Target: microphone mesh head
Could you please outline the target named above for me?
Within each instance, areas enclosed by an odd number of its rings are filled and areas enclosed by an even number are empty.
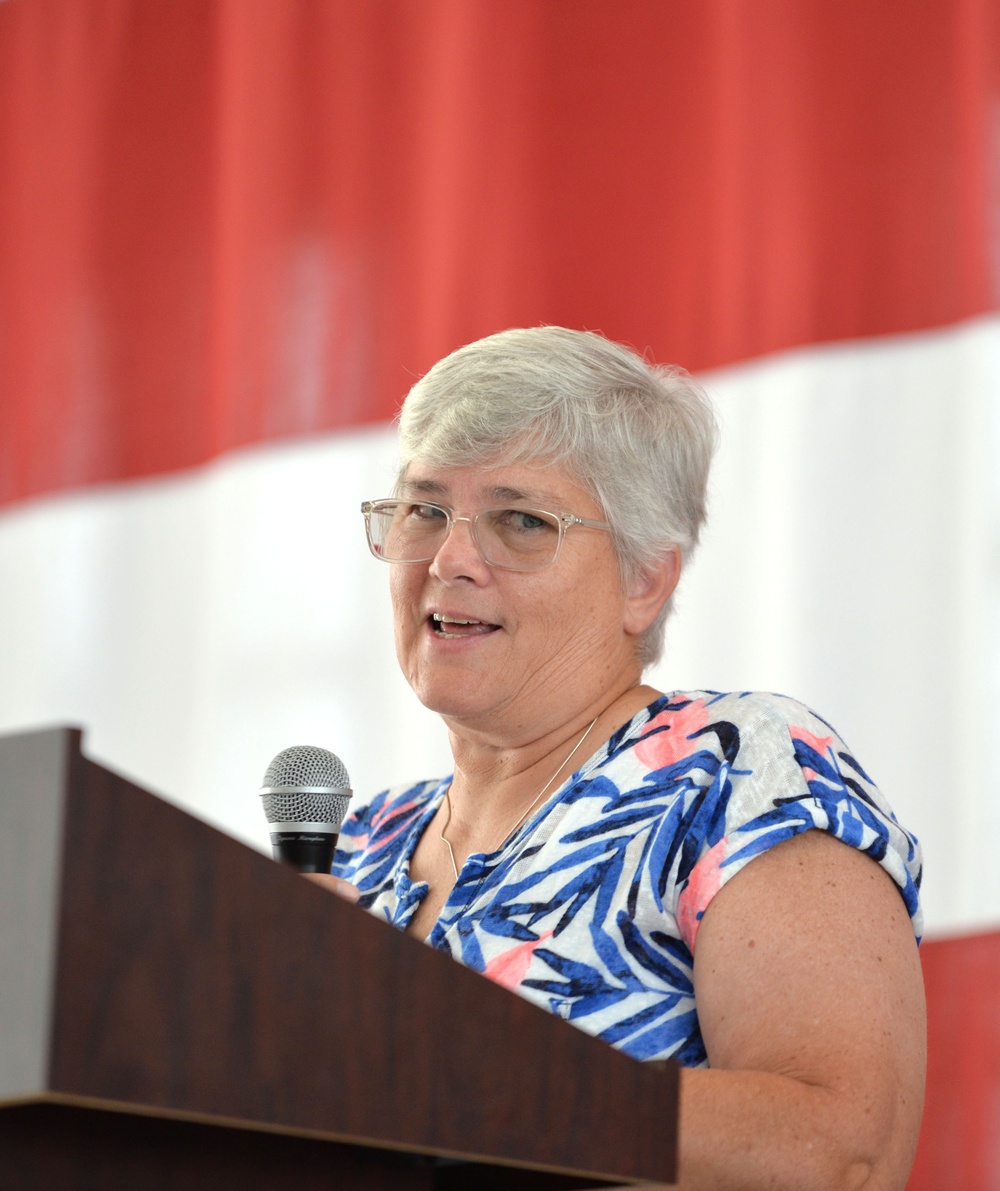
[[[351,793],[347,790],[327,793],[262,793],[262,805],[267,823],[322,823],[328,825],[332,833],[338,833],[346,814]]]
[[[272,760],[265,773],[262,785],[266,787],[323,787],[339,790],[350,789],[350,780],[345,767],[339,758],[330,751],[314,746],[303,745],[290,747],[282,751]]]
[[[338,832],[346,813],[351,794],[349,777],[343,763],[330,751],[313,746],[294,746],[284,750],[273,759],[265,773],[263,783],[264,788],[292,787],[282,791],[262,793],[262,805],[268,823],[322,823],[330,825],[332,833]],[[318,791],[302,788],[326,787]]]

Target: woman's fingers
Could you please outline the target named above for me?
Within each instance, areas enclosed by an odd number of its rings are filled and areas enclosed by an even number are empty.
[[[315,873],[304,873],[303,876],[349,902],[358,902],[360,895],[359,890],[349,882],[329,874]]]

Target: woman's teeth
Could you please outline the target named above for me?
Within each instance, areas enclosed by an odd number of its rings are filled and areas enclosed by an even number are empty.
[[[434,630],[438,636],[450,639],[455,639],[492,631],[498,626],[476,620],[449,617],[439,613],[432,613],[432,619]]]

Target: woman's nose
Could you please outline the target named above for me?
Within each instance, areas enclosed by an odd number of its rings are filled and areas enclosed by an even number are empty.
[[[436,577],[448,580],[464,576],[480,582],[484,574],[489,574],[489,568],[476,544],[471,517],[453,517],[451,526],[430,564],[430,570]]]

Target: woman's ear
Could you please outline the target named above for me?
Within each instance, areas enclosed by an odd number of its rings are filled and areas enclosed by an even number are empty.
[[[651,625],[677,586],[681,574],[682,558],[680,547],[675,546],[655,562],[641,572],[629,583],[626,593],[624,629],[628,635],[641,635]]]

